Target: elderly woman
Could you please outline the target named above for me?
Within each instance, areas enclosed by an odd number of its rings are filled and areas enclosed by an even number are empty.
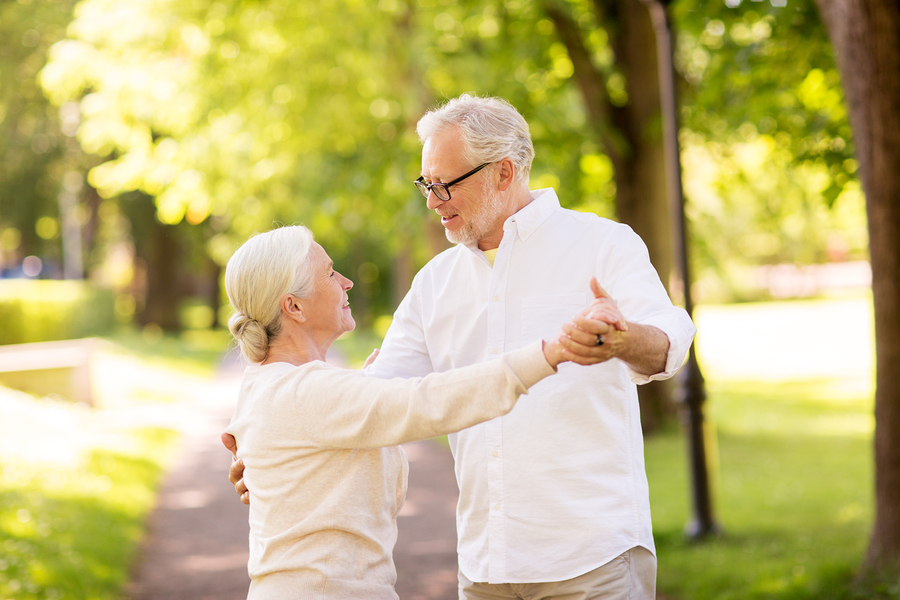
[[[379,380],[325,363],[327,350],[340,335],[355,328],[347,294],[353,283],[335,271],[331,260],[306,227],[292,225],[256,235],[236,251],[226,267],[225,285],[234,313],[228,324],[244,356],[253,364],[246,368],[235,413],[226,431],[237,439],[238,454],[246,468],[244,479],[253,496],[250,506],[250,598],[291,598],[395,600],[396,573],[391,553],[397,536],[396,518],[406,494],[408,464],[401,443],[448,434],[507,413],[527,389],[554,372],[561,361],[591,362],[570,351],[580,349],[574,340],[564,337],[534,344],[490,362],[415,379]]]

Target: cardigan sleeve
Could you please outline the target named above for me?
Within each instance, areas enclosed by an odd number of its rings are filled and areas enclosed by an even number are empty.
[[[273,413],[265,416],[274,436],[300,444],[328,448],[371,448],[389,446],[451,433],[505,414],[511,410],[521,394],[527,393],[527,389],[555,371],[544,358],[541,342],[537,341],[524,348],[507,353],[496,360],[412,379],[380,379],[366,376],[357,371],[335,368],[323,363],[312,363],[291,369],[276,378],[267,392],[268,398],[254,405],[254,413],[258,409]]]

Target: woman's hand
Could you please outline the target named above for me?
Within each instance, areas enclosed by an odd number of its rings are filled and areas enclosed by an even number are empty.
[[[628,324],[624,316],[619,310],[616,303],[603,288],[602,289],[594,276],[590,282],[590,286],[595,298],[594,302],[578,315],[590,320],[602,321],[613,326],[619,331],[628,331]]]

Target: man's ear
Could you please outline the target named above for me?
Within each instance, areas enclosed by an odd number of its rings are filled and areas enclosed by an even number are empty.
[[[293,320],[299,323],[304,323],[306,320],[306,315],[299,299],[290,294],[285,294],[281,299],[280,305],[282,312],[285,317]]]
[[[499,176],[499,180],[498,184],[500,191],[506,191],[511,186],[515,179],[516,169],[514,164],[511,159],[507,158],[500,161],[498,170]]]

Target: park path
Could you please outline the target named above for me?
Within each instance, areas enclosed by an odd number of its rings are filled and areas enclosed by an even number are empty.
[[[226,477],[231,457],[218,439],[231,417],[241,370],[233,367],[223,369],[220,376],[206,391],[187,400],[184,407],[182,441],[161,486],[156,508],[149,518],[147,534],[141,545],[131,581],[125,590],[131,600],[244,600],[250,582],[246,571],[248,539],[247,507],[240,503]],[[406,445],[410,463],[409,488],[407,500],[398,520],[399,538],[394,554],[398,572],[397,590],[401,600],[456,600],[456,538],[454,512],[458,494],[449,450],[435,441],[424,441]]]

